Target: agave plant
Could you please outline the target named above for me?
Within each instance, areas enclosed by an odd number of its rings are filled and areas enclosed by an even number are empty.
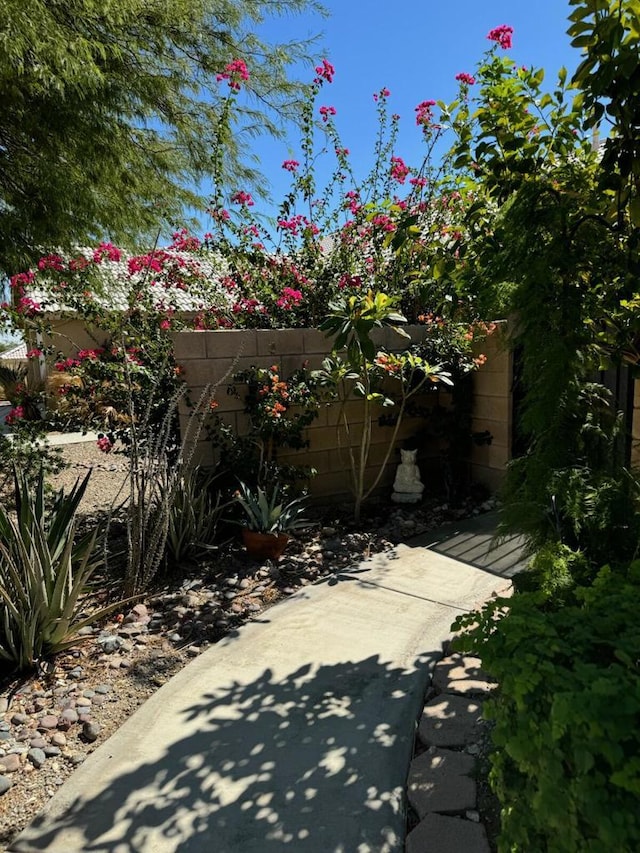
[[[15,515],[0,506],[0,662],[5,661],[12,669],[21,670],[31,668],[40,660],[78,644],[78,630],[100,619],[121,602],[86,615],[82,610],[81,596],[87,589],[87,582],[101,561],[96,544],[98,527],[76,540],[76,513],[87,486],[91,472],[66,495],[63,490],[55,492],[48,506],[45,497],[44,475],[42,471],[34,484],[23,474],[15,475]]]
[[[212,491],[212,485],[216,475],[203,473],[199,466],[184,470],[174,490],[169,508],[167,536],[165,554],[169,566],[179,566],[186,562],[195,560],[207,553],[216,539],[219,523],[224,510],[228,504],[222,503],[219,492],[214,498]],[[162,485],[169,491],[169,483],[163,481]]]
[[[304,498],[300,497],[287,501],[279,500],[280,496],[279,485],[275,486],[271,493],[259,486],[252,490],[246,484],[241,482],[239,491],[236,496],[237,501],[244,511],[247,521],[246,526],[252,531],[277,535],[281,533],[291,532],[308,526],[308,520],[302,517],[305,510]]]

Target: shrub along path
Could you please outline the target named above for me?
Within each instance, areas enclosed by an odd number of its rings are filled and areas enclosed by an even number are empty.
[[[297,593],[200,655],[158,691],[64,783],[43,814],[9,848],[15,851],[121,850],[188,851],[215,850],[219,853],[361,851],[400,850],[404,839],[405,787],[416,723],[434,665],[439,660],[454,617],[492,595],[518,567],[519,551],[513,544],[487,555],[491,521],[484,515],[430,539],[415,540]]]

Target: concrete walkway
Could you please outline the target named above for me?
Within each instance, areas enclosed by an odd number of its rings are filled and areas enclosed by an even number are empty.
[[[426,686],[455,616],[491,596],[519,566],[518,544],[502,546],[501,555],[488,550],[492,520],[483,517],[395,549],[313,587],[307,587],[200,655],[147,701],[118,732],[91,755],[51,800],[46,811],[21,834],[9,850],[57,853],[259,853],[387,853],[403,849],[405,819],[405,787],[415,730]]]

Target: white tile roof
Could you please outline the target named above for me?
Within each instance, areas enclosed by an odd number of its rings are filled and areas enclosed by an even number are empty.
[[[26,360],[27,356],[27,348],[25,342],[21,342],[5,352],[0,353],[0,359],[5,360]]]
[[[207,255],[197,255],[170,250],[158,250],[185,261],[183,268],[177,265],[173,268],[183,274],[188,285],[183,289],[170,284],[163,274],[145,270],[130,275],[127,258],[124,254],[121,261],[103,261],[100,267],[93,267],[86,279],[86,289],[98,306],[106,311],[124,311],[130,308],[130,298],[137,288],[154,299],[156,307],[171,309],[180,312],[195,312],[214,304],[226,303],[229,298],[220,281],[228,272],[228,264],[222,256],[215,253]],[[65,290],[58,286],[54,296],[49,288],[39,288],[37,281],[27,288],[27,295],[46,311],[53,313],[75,313],[77,301],[80,296],[76,287],[69,291],[69,297],[65,300]],[[82,249],[79,254],[91,258],[92,250]],[[198,273],[192,272],[197,267]]]

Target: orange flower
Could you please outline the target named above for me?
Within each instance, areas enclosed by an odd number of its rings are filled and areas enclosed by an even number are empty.
[[[210,401],[209,406],[209,410],[213,411],[219,407],[219,402],[214,399]]]

